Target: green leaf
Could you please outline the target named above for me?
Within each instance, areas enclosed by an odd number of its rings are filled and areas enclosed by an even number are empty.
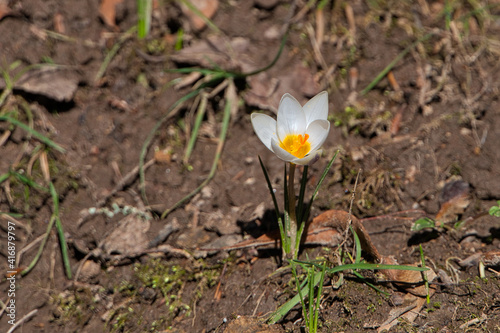
[[[500,217],[500,201],[497,201],[498,206],[493,206],[489,209],[489,213],[491,216]]]
[[[150,28],[152,12],[152,0],[138,0],[137,3],[138,18],[138,22],[137,31],[139,39],[143,39],[148,35]]]
[[[435,221],[429,218],[425,217],[423,218],[421,218],[414,222],[414,223],[411,228],[412,231],[418,231],[429,228],[434,228],[437,226],[436,225]]]
[[[267,321],[268,324],[274,324],[280,320],[296,305],[301,301],[301,297],[306,295],[309,288],[309,283],[311,283],[315,286],[320,282],[323,275],[321,270],[315,274],[313,278],[309,280],[307,285],[302,288],[301,292],[296,295],[290,300],[281,306],[273,313],[272,313]],[[393,269],[398,270],[427,271],[429,268],[401,265],[389,265],[381,264],[359,263],[355,263],[353,264],[349,264],[337,266],[326,270],[327,273],[332,274],[347,270],[361,269],[384,270]],[[313,265],[322,270],[322,265],[316,264],[316,263],[294,260],[294,262],[309,265]]]

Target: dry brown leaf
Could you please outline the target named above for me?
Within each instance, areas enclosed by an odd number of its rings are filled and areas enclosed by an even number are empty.
[[[399,270],[381,270],[381,273],[386,276],[387,279],[394,282],[395,285],[416,296],[425,297],[427,294],[427,289],[424,282],[423,274],[427,275],[426,276],[426,280],[430,282],[434,280],[437,275],[431,268],[427,267],[428,269],[425,273],[419,271]],[[393,257],[389,256],[385,257],[384,255],[381,260],[381,264],[398,265],[397,261]],[[434,292],[435,288],[429,286],[429,293]],[[410,266],[419,267],[415,264]]]
[[[368,233],[361,222],[355,216],[350,215],[346,212],[337,210],[330,210],[324,212],[316,217],[306,226],[305,233],[304,244],[311,245],[319,245],[333,247],[339,245],[343,238],[345,233],[345,229],[349,226],[349,219],[351,220],[351,224],[359,237],[362,248],[366,255],[371,259],[378,262],[382,257],[372,243]],[[279,245],[280,235],[278,230],[263,235],[255,239],[247,240],[234,245],[217,249],[211,248],[201,250],[231,250],[255,247],[269,247]]]
[[[199,10],[203,15],[209,19],[211,19],[217,10],[219,4],[218,0],[190,0],[191,4]],[[189,19],[191,27],[196,31],[200,31],[205,28],[206,24],[203,18],[198,15],[192,11],[183,3],[182,3],[181,7],[184,14]]]
[[[195,41],[191,46],[184,48],[171,56],[172,60],[178,63],[194,65],[206,68],[213,68],[216,66],[229,71],[235,71],[248,72],[256,69],[247,56],[249,50],[250,42],[247,38],[238,37],[228,40],[222,36],[210,36],[205,39]]]
[[[408,305],[401,306],[391,310],[389,314],[389,318],[385,322],[381,324],[377,330],[377,332],[387,332],[393,327],[399,324],[401,318],[408,323],[413,323],[417,317],[421,310],[425,304],[426,300],[425,298],[418,297],[408,294],[405,297],[405,304],[411,303]]]
[[[106,25],[110,26],[111,27],[116,28],[116,5],[121,3],[124,1],[122,0],[102,0],[100,5],[99,8],[99,12],[100,16]]]
[[[2,0],[0,0],[0,20],[1,20],[5,17],[10,15],[11,13],[12,15],[12,11],[8,6],[8,1]]]
[[[437,276],[435,272],[429,267],[428,270],[424,272],[403,270],[382,270],[381,273],[386,276],[389,280],[393,281],[395,285],[407,292],[404,298],[404,304],[390,311],[389,317],[385,322],[381,324],[377,331],[378,332],[388,331],[392,327],[396,325],[400,322],[400,317],[409,323],[413,323],[422,309],[426,302],[427,293],[431,298],[437,289],[433,286],[431,284],[427,290],[423,276],[425,273],[425,277],[428,282],[432,282]],[[394,265],[398,262],[392,257],[383,257],[381,263]]]
[[[487,266],[500,266],[500,251],[496,250],[492,250],[494,251],[490,251],[483,253],[476,253],[458,262],[458,266],[465,267],[478,266],[479,262],[483,262]]]
[[[281,73],[279,77],[272,77],[267,71],[248,78],[248,82],[251,89],[242,96],[248,105],[275,112],[277,112],[276,106],[278,105],[283,94],[287,93],[291,93],[295,96],[304,96],[308,97],[315,96],[320,90],[320,86],[310,69],[301,64],[294,66],[289,70]],[[301,103],[303,102],[299,99]]]
[[[447,183],[443,188],[441,194],[441,207],[436,217],[436,221],[444,223],[449,222],[455,221],[458,215],[463,213],[466,207],[470,204],[469,191],[469,184],[461,180],[458,180]]]
[[[42,95],[48,98],[61,102],[67,102],[71,101],[78,86],[78,78],[75,72],[67,69],[48,65],[32,69],[25,73],[15,84],[15,88],[32,94]]]

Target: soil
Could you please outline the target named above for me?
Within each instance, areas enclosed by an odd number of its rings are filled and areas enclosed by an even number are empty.
[[[155,2],[150,33],[144,40],[136,37],[137,2],[129,0],[116,4],[116,12],[102,12],[97,1],[24,0],[2,3],[0,27],[1,65],[4,75],[0,114],[2,193],[0,197],[2,272],[9,272],[8,225],[15,225],[16,262],[15,295],[9,298],[11,273],[1,278],[1,302],[15,301],[15,321],[19,326],[12,326],[6,310],[0,316],[0,330],[22,332],[300,332],[304,322],[298,305],[274,326],[265,324],[265,318],[297,293],[290,271],[276,271],[282,266],[280,249],[249,248],[230,251],[200,251],[206,247],[219,248],[258,237],[276,228],[275,210],[259,162],[259,156],[267,168],[280,205],[283,194],[283,163],[261,143],[252,130],[250,114],[256,110],[274,115],[282,95],[287,91],[303,103],[324,89],[328,92],[331,129],[323,148],[323,157],[309,168],[307,192],[309,196],[327,163],[339,151],[311,211],[311,218],[331,209],[349,211],[363,222],[380,254],[395,257],[400,264],[419,264],[422,250],[427,264],[439,275],[431,284],[436,291],[412,322],[403,320],[390,331],[500,331],[500,300],[499,269],[500,219],[485,213],[500,200],[500,140],[499,69],[500,3],[495,1],[456,2],[338,1],[312,6],[306,1],[220,1],[209,26],[196,29],[178,2]],[[325,278],[319,315],[319,332],[348,332],[377,331],[407,292],[379,279],[373,271],[358,271],[381,291],[377,291],[348,271],[338,287],[338,273]],[[175,103],[202,84],[187,81],[192,75],[171,70],[198,67],[248,73],[271,64],[279,51],[284,31],[288,31],[284,47],[275,64],[257,75],[227,79],[217,92],[218,79],[175,109]],[[66,272],[62,257],[61,236],[52,228],[35,267],[21,276],[36,256],[53,215],[58,212],[67,243],[71,279]],[[208,179],[219,146],[226,101],[234,102],[226,138],[213,178],[202,189],[179,205],[173,206]],[[206,97],[207,106],[191,157],[184,158],[200,102]],[[335,266],[336,247],[305,247],[300,259],[329,258]],[[410,227],[421,215],[444,223],[417,232]],[[8,114],[64,148],[64,152],[7,119]],[[402,55],[371,89],[365,89],[389,64]],[[136,170],[144,165],[144,187]],[[454,228],[455,221],[467,221],[461,228]],[[55,210],[55,192],[60,205]]]

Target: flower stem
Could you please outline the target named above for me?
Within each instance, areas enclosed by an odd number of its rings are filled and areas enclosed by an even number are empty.
[[[288,208],[287,206],[290,221],[289,222],[289,230],[287,230],[288,235],[290,242],[290,253],[288,253],[289,259],[296,259],[296,255],[299,251],[296,251],[297,243],[297,229],[296,207],[296,203],[294,187],[294,183],[295,169],[296,165],[294,163],[290,163],[289,169],[288,182]]]

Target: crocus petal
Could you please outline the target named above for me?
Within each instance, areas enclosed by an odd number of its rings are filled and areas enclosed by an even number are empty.
[[[251,113],[251,120],[253,128],[258,137],[266,147],[272,151],[271,144],[272,139],[278,140],[276,133],[276,121],[271,117],[267,115],[259,113]]]
[[[314,120],[321,119],[327,120],[328,114],[328,95],[326,91],[322,91],[306,103],[303,108],[305,113],[307,124],[311,124]]]
[[[311,144],[311,151],[316,150],[321,147],[327,138],[329,132],[330,126],[330,121],[318,119],[309,124],[305,133],[309,135],[309,141]]]
[[[277,119],[277,135],[280,141],[283,141],[287,135],[292,134],[303,134],[305,131],[307,126],[306,119],[303,109],[299,102],[293,97],[287,93],[282,96],[278,110]]]
[[[321,149],[319,150],[313,151],[309,154],[305,156],[305,157],[301,159],[297,159],[297,158],[289,162],[296,164],[301,165],[311,165],[317,161],[321,155],[322,154],[322,150]]]
[[[271,149],[276,155],[279,158],[286,162],[290,162],[297,159],[296,157],[280,147],[279,144],[279,142],[273,139],[271,141]]]

